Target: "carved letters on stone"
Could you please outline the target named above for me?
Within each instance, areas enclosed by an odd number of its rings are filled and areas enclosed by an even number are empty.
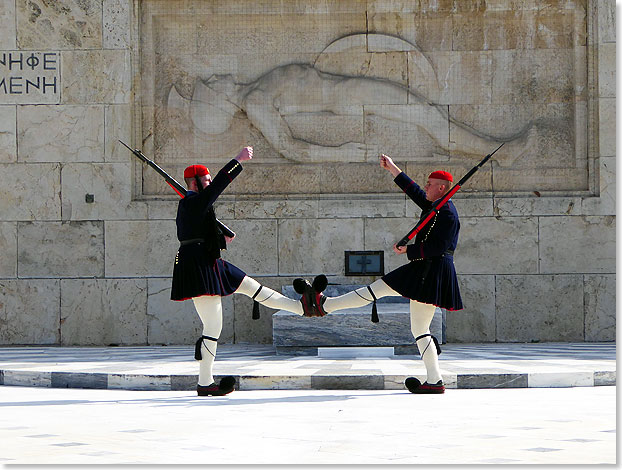
[[[55,104],[60,102],[60,52],[12,51],[0,51],[0,104]]]

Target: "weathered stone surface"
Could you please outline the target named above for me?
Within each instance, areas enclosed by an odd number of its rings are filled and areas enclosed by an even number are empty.
[[[588,197],[582,198],[581,207],[581,213],[584,215],[616,215],[616,157],[601,157],[598,159],[599,165],[599,186],[600,194],[596,197]]]
[[[405,211],[404,196],[397,194],[372,194],[364,195],[351,196],[346,198],[324,197],[320,196],[319,205],[319,212],[318,216],[321,218],[352,218],[405,217]]]
[[[0,164],[0,174],[11,175],[11,178],[4,179],[0,188],[0,211],[3,220],[60,220],[61,207],[60,202],[60,168],[58,164]],[[36,183],[37,198],[33,197],[30,193],[24,191],[24,188],[34,187]]]
[[[538,22],[542,21],[540,16],[535,11],[523,10],[497,10],[499,11],[469,12],[453,15],[453,42],[455,50],[488,50],[499,49],[503,50],[514,49],[533,49],[539,38]],[[553,20],[553,26],[560,27],[563,20],[567,23],[569,19],[555,11],[556,16],[550,15],[558,21]],[[565,36],[569,42],[565,47],[570,47],[572,37],[570,33]],[[558,31],[548,31],[553,34]]]
[[[446,334],[448,343],[465,342],[492,342],[496,341],[495,296],[495,277],[491,275],[465,275],[458,273],[459,286],[464,306],[463,311],[446,311]]]
[[[530,169],[494,168],[494,188],[498,195],[507,192],[512,196],[519,195],[516,193],[524,193],[533,194],[535,190],[540,193],[547,191],[562,191],[566,192],[579,191],[585,191],[589,189],[588,175],[584,168],[558,168],[554,172],[544,171],[541,169]]]
[[[493,103],[502,103],[506,104],[538,102],[539,103],[572,101],[574,96],[575,68],[574,60],[575,56],[573,49],[542,49],[528,50],[518,49],[516,50],[507,50],[491,51],[489,60],[495,65],[491,69],[492,73],[489,81],[492,91],[491,99]],[[458,104],[454,99],[451,104]]]
[[[463,389],[484,388],[527,388],[528,384],[528,374],[506,374],[460,374],[457,378],[457,388]]]
[[[96,50],[92,51],[81,51],[63,52],[61,74],[64,78],[62,85],[62,99],[64,104],[104,103],[109,104],[126,104],[130,102],[132,81],[130,66],[130,56],[128,51],[118,50]],[[86,81],[84,77],[90,77]]]
[[[539,197],[534,194],[529,197],[519,198],[521,197],[494,198],[494,215],[499,217],[526,216],[536,216],[541,215],[546,216],[557,215],[561,216],[582,214],[582,205],[580,197]]]
[[[295,138],[308,142],[316,143],[326,146],[337,146],[352,142],[364,142],[363,115],[363,106],[346,107],[341,108],[339,115],[332,111],[320,111],[314,112],[296,107],[289,107],[282,111],[283,118]]]
[[[587,274],[584,276],[585,286],[585,341],[615,341],[616,337],[616,277],[614,274],[610,275],[597,275]]]
[[[68,372],[51,372],[51,387],[56,388],[76,388],[99,389],[108,389],[108,374],[104,373],[90,373]]]
[[[450,123],[450,134],[456,155],[460,152],[468,152],[483,156],[493,151],[499,144],[498,139],[506,141],[504,145],[493,157],[494,161],[503,168],[538,168],[557,169],[578,166],[587,160],[586,145],[581,146],[579,131],[580,127],[575,128],[575,119],[580,120],[581,126],[585,126],[585,116],[579,114],[580,106],[574,103],[539,104],[527,103],[525,104],[463,105],[450,105],[449,112],[453,118],[491,137],[486,144],[480,143],[479,136],[464,131],[455,123]]]
[[[250,275],[274,275],[278,273],[278,255],[277,220],[232,220],[222,219],[222,222],[235,232],[236,236],[226,251],[221,252],[222,257]]]
[[[457,272],[464,274],[498,274],[502,273],[517,274],[538,273],[538,222],[536,218],[528,217],[509,217],[507,218],[461,218],[461,226],[459,242],[454,258]]]
[[[370,31],[397,36],[407,41],[423,51],[451,50],[452,46],[452,18],[449,11],[420,13],[413,8],[414,2],[405,2],[394,9],[386,2],[375,2],[369,6],[368,20]],[[390,11],[382,11],[385,9]]]
[[[345,166],[334,164],[321,165],[320,182],[320,194],[355,194],[378,193],[394,192],[395,185],[392,181],[392,176],[387,172],[379,172],[378,162],[372,163],[364,163]],[[369,157],[372,161],[378,157]]]
[[[323,52],[314,63],[315,67],[324,72],[349,76],[382,78],[406,86],[408,85],[408,55],[403,52],[395,52],[389,47],[381,48],[376,41],[376,48],[370,44],[360,53],[358,47],[354,50],[346,49],[339,52],[327,52],[328,49]],[[409,45],[399,39],[384,35],[381,37],[389,39]],[[368,37],[379,37],[376,35],[359,35],[364,39]],[[367,47],[372,51],[367,53]],[[376,50],[379,48],[387,50]]]
[[[0,252],[3,256],[0,256],[0,278],[15,278],[17,275],[17,223],[13,222],[0,222]]]
[[[131,168],[129,163],[98,163],[88,164],[79,163],[64,165],[61,172],[62,190],[62,220],[103,220],[126,219],[147,219],[147,203],[139,201],[132,201],[132,195],[130,178],[131,174]],[[87,195],[92,195],[93,202],[87,202]]]
[[[130,24],[131,14],[132,2],[128,0],[103,0],[103,48],[108,49],[129,49],[130,45],[130,34],[131,28]]]
[[[256,219],[289,218],[311,218],[318,217],[318,200],[315,198],[302,198],[298,199],[287,197],[270,199],[266,198],[259,200],[255,197],[250,197],[238,196],[235,202],[235,217],[239,219]]]
[[[16,107],[7,105],[8,106],[0,106],[0,162],[5,163],[12,163],[17,161],[17,149],[16,126]]]
[[[198,50],[207,50],[215,54],[233,54],[253,50],[260,39],[264,53],[299,52],[322,52],[335,38],[366,30],[366,17],[364,9],[359,12],[343,11],[336,15],[334,11],[318,12],[309,11],[304,14],[284,12],[278,15],[271,15],[268,21],[260,16],[241,13],[235,14],[199,15],[195,16],[198,34]],[[273,32],[279,30],[279,35]]]
[[[104,221],[87,221],[83,222],[18,222],[18,277],[60,277],[89,276],[100,277],[104,275]]]
[[[17,2],[17,37],[18,47],[22,49],[49,48],[66,49],[94,49],[102,47],[102,0],[64,0],[57,2],[45,2],[36,0],[27,2]]]
[[[497,70],[492,53],[485,51],[438,51],[429,54],[429,58],[438,78],[440,92],[438,104],[487,104],[492,102],[493,84],[495,83]]]
[[[540,217],[539,228],[540,248],[540,273],[615,273],[615,248],[616,232],[614,216],[579,216],[575,217]]]
[[[606,43],[616,42],[616,8],[617,2],[610,0],[602,0],[597,3],[597,10],[598,33],[597,37],[599,42]]]
[[[31,344],[60,344],[60,281],[55,279],[45,280],[37,279],[35,280],[0,280],[0,344],[8,345]]]
[[[394,105],[370,105],[365,107],[365,130],[368,144],[378,149],[369,156],[368,161],[377,162],[378,153],[385,153],[395,160],[407,160],[431,161],[435,153],[443,154],[444,150],[449,148],[449,127],[447,118],[442,116],[434,106],[415,104],[396,104]]]
[[[0,0],[0,23],[2,27],[0,31],[0,50],[12,50],[16,49],[16,38],[15,15],[15,4],[14,0]]]
[[[172,274],[174,259],[179,245],[176,235],[175,221],[149,220],[151,221],[107,221],[105,225],[106,250],[105,257],[106,275],[111,277],[128,276],[148,277],[153,276],[168,276]]]
[[[169,200],[151,200],[147,201],[148,215],[148,219],[157,220],[159,219],[172,220],[176,218],[177,211],[179,203],[179,199],[173,199]]]
[[[130,162],[135,163],[136,157],[131,154],[129,150],[122,145],[119,141],[120,139],[132,148],[131,130],[132,128],[132,121],[131,106],[127,105],[109,105],[105,107],[105,155],[104,160],[107,162]]]
[[[100,106],[21,106],[18,110],[18,146],[19,150],[18,161],[23,162],[93,162],[104,161],[104,109]]]
[[[147,334],[147,343],[151,345],[174,345],[193,344],[202,333],[202,324],[191,300],[179,302],[170,300],[171,278],[153,278],[147,280],[147,319],[148,323]]]
[[[81,345],[134,345],[147,343],[147,281],[143,279],[69,279],[61,281],[61,344],[66,346]]]
[[[363,221],[359,219],[351,219],[347,225],[338,220],[324,219],[317,220],[311,219],[304,219],[292,220],[287,219],[278,221],[278,230],[279,274],[283,275],[308,274],[313,273],[340,274],[344,273],[344,250],[363,250]]]
[[[503,342],[560,341],[584,341],[583,286],[583,275],[543,275],[511,276],[497,275],[496,280],[496,319],[497,341]]]
[[[493,215],[493,209],[494,199],[491,197],[468,197],[467,195],[461,194],[451,199],[454,204],[459,215],[459,217],[488,217]],[[414,212],[416,206],[411,204],[411,208]]]
[[[608,43],[598,46],[598,76],[599,94],[601,98],[611,98],[616,96],[616,43]]]
[[[613,98],[602,98],[598,100],[599,106],[599,156],[612,156],[616,154],[616,100]]]

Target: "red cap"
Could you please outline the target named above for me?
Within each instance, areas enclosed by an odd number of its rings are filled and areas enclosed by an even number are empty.
[[[428,178],[438,179],[445,180],[451,182],[453,182],[453,178],[451,174],[449,172],[443,171],[435,171],[430,174]]]
[[[184,178],[192,178],[196,176],[204,176],[210,174],[209,170],[206,166],[195,164],[197,165],[192,165],[188,167],[184,170]]]

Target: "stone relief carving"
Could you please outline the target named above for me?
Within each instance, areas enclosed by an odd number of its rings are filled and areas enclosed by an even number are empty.
[[[472,185],[480,191],[540,193],[587,191],[593,181],[589,131],[596,128],[588,105],[589,75],[585,35],[586,18],[583,4],[562,0],[553,10],[501,1],[498,8],[456,12],[450,9],[431,10],[413,5],[413,11],[394,11],[387,5],[381,12],[355,0],[340,2],[303,15],[295,14],[300,6],[270,3],[269,13],[250,2],[234,14],[222,5],[210,12],[202,12],[203,3],[189,0],[187,10],[173,10],[165,4],[144,0],[141,21],[141,134],[143,149],[174,173],[193,161],[207,161],[217,166],[250,141],[261,158],[249,166],[245,187],[231,189],[236,194],[295,194],[389,192],[389,183],[367,179],[381,153],[389,154],[417,178],[438,165],[461,175],[501,142],[506,142],[492,165],[482,171]],[[168,194],[168,189],[149,175],[142,174],[142,194]],[[501,35],[490,36],[492,28],[509,26]],[[272,174],[275,163],[280,165],[281,182]],[[444,28],[428,35],[435,26]],[[547,30],[537,27],[546,21]]]
[[[425,133],[440,150],[449,153],[451,149],[478,156],[487,154],[500,142],[507,143],[496,156],[501,166],[509,166],[533,146],[536,130],[532,120],[513,133],[504,135],[490,135],[452,117],[444,106],[400,83],[381,78],[347,75],[322,71],[318,66],[322,61],[321,54],[313,64],[296,63],[274,67],[250,83],[238,83],[233,75],[213,75],[207,79],[197,78],[191,99],[184,99],[175,86],[171,86],[167,101],[167,110],[172,127],[183,121],[183,126],[175,131],[180,144],[189,140],[181,135],[190,132],[192,143],[198,139],[208,146],[226,138],[234,120],[247,118],[277,152],[288,160],[299,163],[364,162],[375,159],[381,150],[377,144],[369,144],[363,141],[348,141],[335,145],[300,138],[294,133],[287,120],[292,114],[324,116],[338,116],[346,114],[351,107],[372,107],[366,114],[402,124]],[[416,51],[415,65],[438,90],[435,71],[426,57],[412,45],[399,38],[386,36],[399,51],[408,50]],[[343,50],[342,44],[349,44],[372,35],[361,34],[344,37],[329,45],[325,51]],[[453,126],[449,136],[449,123]]]

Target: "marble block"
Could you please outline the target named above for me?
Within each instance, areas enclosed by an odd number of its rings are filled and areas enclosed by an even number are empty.
[[[0,252],[3,254],[0,257],[0,278],[15,278],[17,273],[17,223],[13,222],[0,222]]]
[[[102,221],[82,221],[78,222],[18,222],[18,277],[36,278],[41,277],[60,277],[89,276],[100,277],[104,275],[104,229]]]
[[[2,28],[0,30],[0,50],[15,49],[16,45],[16,27],[14,19],[15,17],[15,4],[14,0],[0,0],[0,24],[2,24]]]
[[[79,49],[89,49],[102,47],[102,0],[63,0],[54,2],[44,1],[38,1],[16,2],[17,7],[16,16],[18,46],[23,49],[42,48]]]
[[[4,106],[0,106],[0,162],[5,163],[12,163],[16,162],[17,158],[16,121],[16,107],[11,105]]]
[[[59,326],[60,310],[60,283],[57,279],[44,280],[35,279],[31,280],[6,280],[0,281],[0,345],[56,344],[60,343],[60,330]]]
[[[290,354],[303,353],[308,349],[321,347],[370,346],[395,346],[397,355],[403,352],[413,354],[415,341],[410,328],[409,300],[402,297],[386,297],[378,300],[377,304],[379,323],[371,323],[371,304],[363,307],[341,310],[322,317],[302,317],[286,311],[280,311],[273,315],[273,343],[278,351],[286,351]],[[439,342],[443,342],[443,311],[438,308],[430,329]],[[340,286],[328,286],[325,292],[330,297],[340,295],[360,287],[360,285],[342,285]],[[284,286],[283,294],[293,298],[299,298],[291,286]]]
[[[147,343],[147,284],[145,279],[70,279],[61,281],[61,312],[60,316],[61,344],[65,346],[127,345],[143,345]]]

